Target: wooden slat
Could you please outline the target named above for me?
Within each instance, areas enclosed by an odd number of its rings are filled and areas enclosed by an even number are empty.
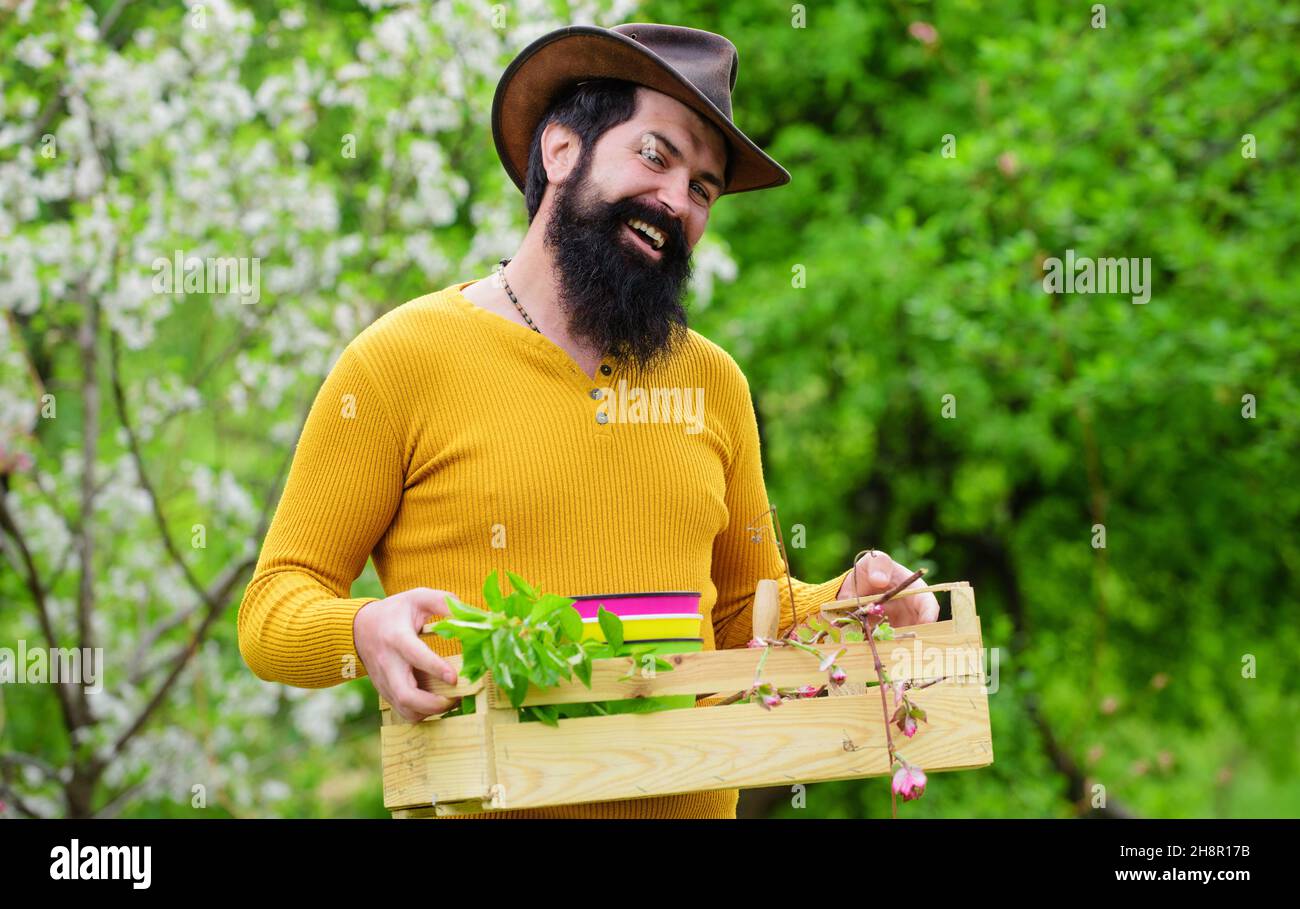
[[[787,702],[769,712],[754,704],[562,720],[558,729],[529,722],[496,730],[497,772],[507,805],[515,808],[660,795],[724,788],[747,788],[876,776],[889,773],[882,712],[876,695],[865,698],[826,698]],[[929,772],[987,766],[993,760],[986,698],[979,690],[952,679],[914,692],[910,697],[930,716],[913,738],[897,742],[899,753]]]
[[[762,651],[756,648],[670,655],[665,657],[675,665],[673,671],[656,673],[651,679],[635,675],[627,681],[620,680],[631,664],[627,658],[594,661],[591,689],[578,681],[562,682],[549,689],[530,688],[523,705],[560,704],[680,694],[732,693],[750,687]],[[979,674],[983,665],[978,633],[956,634],[951,620],[903,629],[899,632],[915,632],[916,636],[877,644],[887,670],[898,680],[921,680],[935,676],[924,672],[927,665],[942,665],[945,659],[959,671],[954,674],[968,676]],[[827,674],[819,669],[815,657],[791,648],[775,648],[769,655],[763,669],[763,679],[782,687],[824,683]],[[869,645],[864,642],[840,645],[818,644],[819,650],[828,655],[843,646],[846,652],[837,660],[851,682],[875,682],[876,675]],[[489,703],[508,704],[508,695],[489,676],[486,688]],[[910,667],[894,666],[905,650]]]
[[[484,718],[482,713],[417,724],[397,723],[381,727],[381,747],[385,807],[390,809],[432,805],[437,802],[488,798],[489,788],[484,751]]]
[[[830,601],[824,604],[819,608],[824,612],[839,612],[851,609],[880,600],[886,594],[884,592],[877,594],[865,595],[857,598],[839,599]],[[894,595],[891,600],[927,593],[950,591],[964,588],[970,589],[969,582],[949,582],[914,588],[906,589]]]

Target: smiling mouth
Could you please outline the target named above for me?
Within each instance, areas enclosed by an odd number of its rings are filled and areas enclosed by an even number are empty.
[[[654,228],[649,228],[659,235],[658,245],[644,230],[632,227],[628,222],[624,222],[624,229],[633,236],[635,242],[653,258],[658,259],[663,257],[661,250],[666,241],[662,234]],[[635,223],[644,225],[644,222],[636,221]]]

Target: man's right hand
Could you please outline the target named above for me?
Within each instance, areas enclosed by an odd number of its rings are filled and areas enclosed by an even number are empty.
[[[447,591],[424,588],[416,588],[367,604],[354,617],[354,646],[376,690],[405,721],[414,723],[449,710],[461,699],[450,699],[420,689],[413,672],[417,669],[455,685],[457,678],[456,671],[446,660],[431,650],[419,636],[421,629],[431,618],[450,614],[445,598],[450,595]]]

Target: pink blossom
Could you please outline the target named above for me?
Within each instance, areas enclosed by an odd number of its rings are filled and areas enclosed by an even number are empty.
[[[939,36],[937,30],[932,24],[918,20],[909,24],[908,29],[908,33],[915,39],[927,46],[931,46],[937,43]]]
[[[746,647],[751,648],[762,648],[768,645],[763,640],[756,638],[749,640]]]
[[[800,687],[797,691],[800,696],[806,698],[815,697],[819,690],[817,686],[811,685],[807,685]]]
[[[0,473],[21,473],[31,468],[34,461],[26,451],[16,451],[10,452],[5,446],[0,446]]]
[[[847,676],[843,669],[837,666],[832,668],[830,675],[830,679],[832,683],[838,686],[843,685],[846,680]]]
[[[917,725],[915,719],[909,714],[903,718],[902,730],[903,734],[909,738],[913,737],[917,729]]]
[[[911,765],[904,765],[895,772],[892,783],[893,792],[902,796],[905,801],[918,799],[923,795],[927,781],[925,773],[919,768]]]
[[[782,699],[779,694],[772,693],[765,695],[762,699],[762,705],[767,709],[781,705]]]

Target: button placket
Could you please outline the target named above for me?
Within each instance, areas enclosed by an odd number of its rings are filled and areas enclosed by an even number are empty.
[[[611,431],[608,409],[602,409],[598,403],[595,415],[595,424],[599,427],[598,432],[603,435]],[[601,386],[609,384],[603,381],[601,384],[590,388],[588,394],[591,400],[598,402],[604,400],[606,396]],[[608,377],[612,374],[612,367],[607,363],[602,363],[597,372],[596,382]]]

